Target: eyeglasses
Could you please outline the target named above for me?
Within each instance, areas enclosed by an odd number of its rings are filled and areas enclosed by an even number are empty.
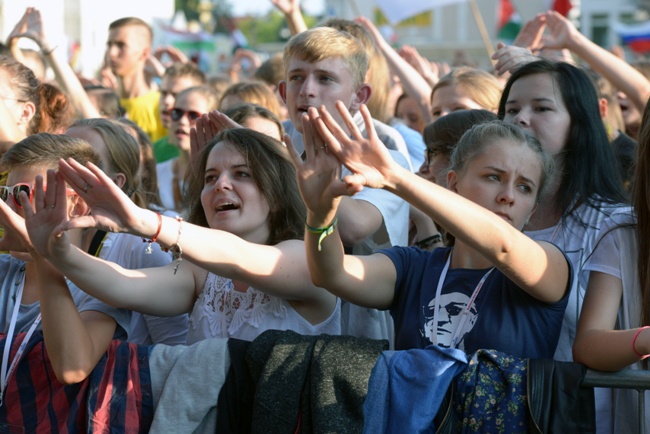
[[[189,120],[193,122],[194,121],[195,121],[202,116],[202,114],[198,112],[194,111],[186,111],[182,109],[178,108],[173,108],[170,113],[171,119],[174,121],[179,121],[186,113],[187,115]]]
[[[6,202],[10,194],[12,196],[14,203],[18,208],[22,208],[20,196],[20,192],[25,192],[29,198],[30,202],[33,200],[34,194],[34,186],[29,184],[24,183],[20,183],[13,186],[0,186],[0,197],[2,201]],[[70,188],[66,188],[66,196],[72,196],[76,195],[76,192]],[[45,189],[45,185],[43,188]]]

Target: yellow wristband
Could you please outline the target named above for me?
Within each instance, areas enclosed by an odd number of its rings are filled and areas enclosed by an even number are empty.
[[[318,241],[318,251],[322,251],[322,245],[321,247],[322,242],[328,235],[332,234],[337,223],[338,219],[336,217],[333,222],[329,226],[322,228],[316,228],[312,227],[305,223],[305,226],[308,232],[315,234],[320,234]]]

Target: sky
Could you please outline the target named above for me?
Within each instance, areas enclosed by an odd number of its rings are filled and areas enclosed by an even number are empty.
[[[240,16],[248,14],[259,15],[263,15],[270,11],[274,7],[271,0],[231,0],[230,2],[233,8],[233,16]],[[319,14],[323,12],[325,8],[324,4],[324,0],[301,0],[301,9],[308,14],[313,15]]]

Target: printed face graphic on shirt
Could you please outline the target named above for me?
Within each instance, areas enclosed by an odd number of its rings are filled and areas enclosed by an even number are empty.
[[[429,341],[442,347],[449,348],[453,337],[457,329],[461,324],[462,315],[470,299],[468,296],[460,292],[454,292],[446,294],[442,294],[440,298],[440,303],[437,302],[436,298],[432,299],[428,306],[423,307],[424,313],[424,329],[420,331]],[[462,330],[459,331],[459,341],[458,348],[464,350],[464,336],[473,329],[477,319],[478,313],[475,303],[470,309],[469,313]],[[437,341],[433,338],[434,334],[434,316],[436,307],[439,309],[438,314],[436,331]]]

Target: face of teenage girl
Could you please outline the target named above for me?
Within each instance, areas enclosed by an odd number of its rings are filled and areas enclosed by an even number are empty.
[[[268,202],[251,176],[251,170],[242,154],[224,142],[220,142],[213,147],[208,157],[204,177],[204,186],[201,196],[201,201],[208,224],[211,228],[223,230],[234,234],[250,242],[265,244],[269,236],[268,217],[270,209]]]
[[[521,230],[536,208],[537,193],[542,175],[542,167],[539,155],[525,144],[506,140],[501,140],[486,145],[458,173],[452,170],[448,175],[448,181],[449,189],[497,214],[517,229]]]
[[[269,136],[279,141],[283,140],[280,130],[277,124],[271,120],[260,116],[252,116],[242,122],[242,126],[260,132]]]
[[[419,107],[415,99],[407,96],[400,99],[396,108],[396,117],[402,120],[406,126],[420,133],[423,131],[425,124]]]
[[[184,151],[190,152],[190,129],[196,126],[196,121],[201,114],[209,112],[208,102],[204,96],[198,92],[191,92],[180,95],[177,99],[171,112],[171,116],[169,132],[169,141]]]
[[[422,177],[433,183],[437,184],[443,187],[447,187],[447,173],[450,163],[449,159],[444,153],[430,151],[428,147],[425,151],[425,159],[420,168],[418,174]]]
[[[543,149],[554,157],[560,153],[566,145],[568,139],[571,123],[570,115],[564,102],[559,88],[550,74],[543,73],[525,76],[517,80],[511,87],[505,106],[505,121],[518,125],[538,139]]]
[[[432,96],[431,104],[432,108],[432,115],[435,120],[451,112],[460,110],[477,109],[488,109],[481,106],[468,96],[464,89],[460,86],[455,84],[450,84],[436,89]]]

